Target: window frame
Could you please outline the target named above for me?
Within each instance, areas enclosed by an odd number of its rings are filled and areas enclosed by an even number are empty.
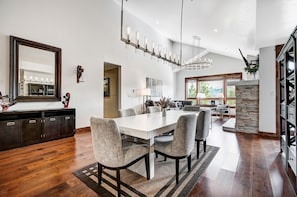
[[[234,97],[228,97],[227,99],[227,80],[234,79],[242,80],[242,73],[230,73],[228,74],[213,75],[207,76],[201,76],[185,78],[185,99],[188,100],[194,101],[194,103],[199,103],[198,98],[196,98],[188,97],[187,92],[188,91],[187,86],[187,82],[191,80],[191,81],[196,80],[196,95],[199,88],[199,82],[204,81],[210,81],[223,80],[223,90],[224,98],[222,99],[223,104],[225,104],[230,100],[236,100],[236,98]],[[209,100],[209,101],[214,100],[216,100],[215,101],[220,99],[221,101],[221,98],[200,98],[200,101],[204,101]],[[235,107],[233,105],[229,107]]]

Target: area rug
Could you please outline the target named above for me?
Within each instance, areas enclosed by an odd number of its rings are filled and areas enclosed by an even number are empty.
[[[192,168],[190,172],[188,172],[187,165],[187,159],[180,160],[180,165],[179,184],[176,186],[175,177],[175,160],[169,159],[168,157],[165,162],[163,157],[159,155],[155,160],[155,176],[150,180],[148,180],[144,177],[136,173],[129,170],[121,170],[121,196],[187,196],[191,191],[198,181],[200,176],[208,166],[220,148],[208,145],[205,153],[202,151],[200,153],[200,157],[197,161],[195,152],[192,153]],[[72,173],[76,176],[90,188],[102,197],[117,196],[116,178],[115,171],[104,169],[102,176],[102,182],[101,186],[98,186],[97,171],[97,163],[93,163]],[[202,146],[200,149],[203,150]]]

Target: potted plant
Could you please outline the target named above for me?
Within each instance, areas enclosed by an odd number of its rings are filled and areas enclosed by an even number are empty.
[[[160,98],[160,105],[162,109],[162,116],[166,116],[166,109],[169,105],[170,103],[170,98],[169,98],[164,97]]]
[[[259,68],[259,57],[258,55],[257,60],[252,60],[251,59],[250,64],[247,60],[243,55],[240,49],[239,50],[241,55],[246,65],[246,67],[244,69],[247,73],[253,76],[253,79],[257,78],[255,77],[257,72],[258,72]]]

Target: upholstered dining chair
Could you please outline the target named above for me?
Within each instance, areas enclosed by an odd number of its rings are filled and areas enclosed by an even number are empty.
[[[199,106],[185,105],[183,109],[183,111],[200,111],[200,106]]]
[[[111,169],[112,170],[116,170],[116,176],[118,196],[120,196],[121,191],[120,186],[120,170],[129,167],[143,158],[145,158],[146,171],[147,175],[147,179],[150,179],[149,162],[149,151],[147,146],[137,144],[132,144],[128,146],[123,147],[122,141],[118,126],[114,120],[94,117],[91,117],[90,122],[91,126],[91,130],[93,149],[96,161],[98,162],[98,185],[101,185],[102,177],[102,172],[103,168]]]
[[[200,142],[203,141],[204,152],[206,152],[206,138],[207,138],[209,134],[211,115],[211,110],[207,109],[203,109],[202,111],[201,109],[198,115],[197,120],[196,132],[195,141],[197,141],[197,159],[199,159],[199,156]]]
[[[136,113],[134,109],[132,108],[129,108],[125,109],[121,109],[117,112],[119,112],[119,117],[133,116],[137,114]]]
[[[184,115],[181,115],[178,120],[174,132],[172,141],[163,141],[156,139],[155,140],[155,153],[162,155],[169,158],[175,159],[176,171],[176,184],[178,184],[179,180],[179,160],[185,158],[187,158],[188,166],[188,171],[192,170],[191,169],[191,153],[194,148],[195,142],[197,115],[195,114],[188,114]]]
[[[157,112],[161,112],[161,107],[159,106],[149,106],[148,108],[148,112],[151,113]]]

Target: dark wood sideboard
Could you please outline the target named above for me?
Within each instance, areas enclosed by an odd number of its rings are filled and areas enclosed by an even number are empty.
[[[51,109],[49,110],[20,111],[0,112],[0,151],[24,146],[43,142],[72,136],[75,134],[75,109]]]

